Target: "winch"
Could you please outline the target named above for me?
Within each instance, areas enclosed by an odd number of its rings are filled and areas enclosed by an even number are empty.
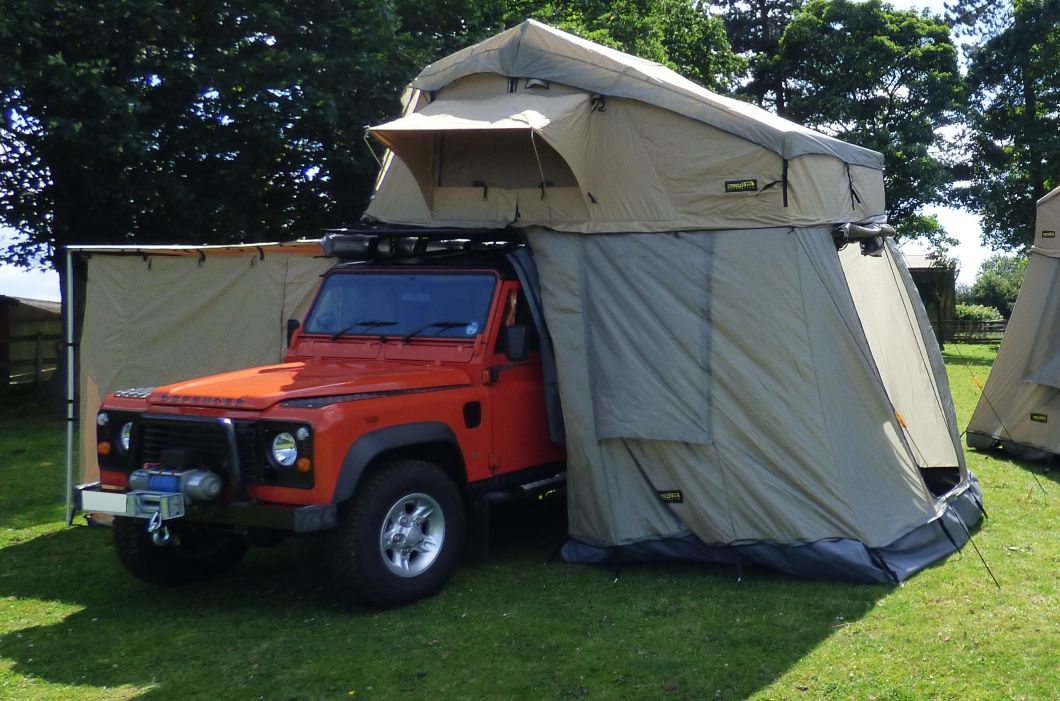
[[[137,469],[129,475],[128,482],[130,489],[157,492],[181,493],[190,501],[207,501],[217,498],[222,491],[223,483],[219,475],[208,470],[199,469],[185,470],[150,469]]]

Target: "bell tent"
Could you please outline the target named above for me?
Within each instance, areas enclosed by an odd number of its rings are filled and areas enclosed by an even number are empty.
[[[1060,242],[1055,235],[1060,229],[1060,187],[1038,200],[1034,241],[1024,281],[991,372],[966,432],[968,447],[984,449],[997,445],[1023,459],[1043,459],[1060,453],[1060,433],[1055,426],[1060,420],[1060,316],[1056,313],[1060,305]]]
[[[530,21],[428,66],[409,86],[402,117],[370,130],[388,148],[364,225],[520,230],[536,258],[544,317],[553,342],[568,454],[569,538],[562,551],[566,560],[584,562],[678,558],[764,565],[802,576],[869,582],[898,582],[954,550],[980,516],[979,484],[966,470],[945,370],[919,297],[898,250],[878,237],[886,232],[882,156],[778,118],[748,104],[716,95],[660,66]]]

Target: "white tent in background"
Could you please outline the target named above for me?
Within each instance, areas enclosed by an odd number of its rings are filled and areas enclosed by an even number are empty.
[[[1060,187],[1038,200],[1034,242],[1024,281],[986,384],[966,433],[967,445],[973,448],[988,448],[998,445],[1018,456],[1027,459],[1040,459],[1060,453],[1060,373],[1060,243],[1056,235],[1060,228]]]
[[[845,245],[847,237],[885,233],[882,155],[800,127],[744,103],[716,95],[661,67],[531,21],[429,66],[411,84],[403,117],[371,129],[388,148],[366,222],[426,227],[519,228],[536,256],[545,317],[553,340],[567,435],[570,533],[563,556],[577,562],[674,557],[761,564],[805,576],[867,581],[899,581],[950,552],[967,538],[963,525],[978,521],[979,484],[966,472],[944,366],[920,301],[900,255],[892,245]]]

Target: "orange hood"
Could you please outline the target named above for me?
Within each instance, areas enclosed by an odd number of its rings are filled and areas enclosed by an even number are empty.
[[[148,402],[157,405],[235,408],[254,410],[263,410],[283,400],[353,394],[437,388],[472,384],[468,374],[461,369],[435,364],[406,364],[396,365],[392,362],[351,362],[322,360],[260,367],[209,376],[158,388],[152,392]]]

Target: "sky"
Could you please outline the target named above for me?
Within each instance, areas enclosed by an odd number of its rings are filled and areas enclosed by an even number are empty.
[[[948,233],[960,241],[960,245],[951,250],[948,254],[958,259],[959,269],[958,282],[969,285],[973,282],[980,263],[993,252],[981,244],[980,216],[953,208],[928,207],[926,213],[935,214]],[[54,271],[27,271],[0,262],[0,295],[52,300],[60,300],[58,273]],[[918,2],[910,2],[902,0],[892,0],[891,4],[898,8],[917,9],[927,8],[938,14],[944,13],[943,0],[930,0]],[[13,239],[13,232],[0,228],[0,251]],[[911,252],[921,252],[926,250],[922,244],[911,242],[903,245],[902,249]]]

